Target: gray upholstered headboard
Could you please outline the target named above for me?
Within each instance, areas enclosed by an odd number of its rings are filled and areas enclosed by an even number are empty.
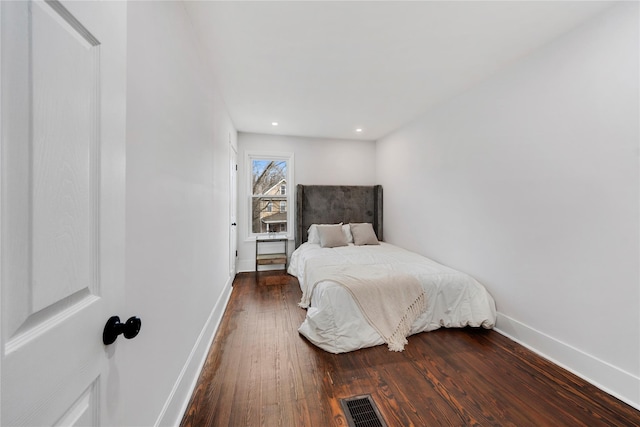
[[[383,209],[382,186],[378,185],[372,186],[331,186],[309,185],[297,185],[296,236],[296,248],[307,240],[307,230],[311,224],[325,224],[365,222],[372,223],[375,232],[379,240],[383,240]]]

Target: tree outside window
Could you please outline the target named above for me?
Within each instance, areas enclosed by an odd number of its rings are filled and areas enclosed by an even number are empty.
[[[252,199],[251,208],[251,231],[255,234],[274,232],[283,233],[287,232],[287,192],[288,164],[287,160],[281,159],[274,160],[266,159],[250,158],[251,166]]]

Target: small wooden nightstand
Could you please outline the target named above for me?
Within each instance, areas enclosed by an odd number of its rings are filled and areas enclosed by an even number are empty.
[[[256,238],[256,265],[255,269],[258,273],[258,265],[272,265],[283,264],[286,271],[287,265],[288,257],[287,253],[288,249],[288,238]],[[259,251],[259,245],[263,243],[278,243],[282,244],[283,248],[281,252],[260,254]]]

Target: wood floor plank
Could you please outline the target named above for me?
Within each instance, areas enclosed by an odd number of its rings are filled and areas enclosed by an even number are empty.
[[[444,329],[412,336],[403,353],[389,352],[385,345],[337,355],[327,353],[311,344],[298,334],[297,329],[307,313],[296,305],[302,295],[296,279],[283,272],[240,273],[236,278],[231,298],[182,422],[182,427],[229,426],[347,426],[339,399],[369,393],[389,426],[640,426],[640,412],[494,331],[471,329]]]

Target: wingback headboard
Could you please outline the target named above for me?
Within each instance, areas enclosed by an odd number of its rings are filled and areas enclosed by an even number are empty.
[[[378,185],[372,186],[335,186],[313,185],[297,185],[296,204],[296,248],[307,240],[307,230],[311,224],[359,223],[365,222],[372,223],[375,232],[379,240],[383,240],[383,207],[382,186]]]

